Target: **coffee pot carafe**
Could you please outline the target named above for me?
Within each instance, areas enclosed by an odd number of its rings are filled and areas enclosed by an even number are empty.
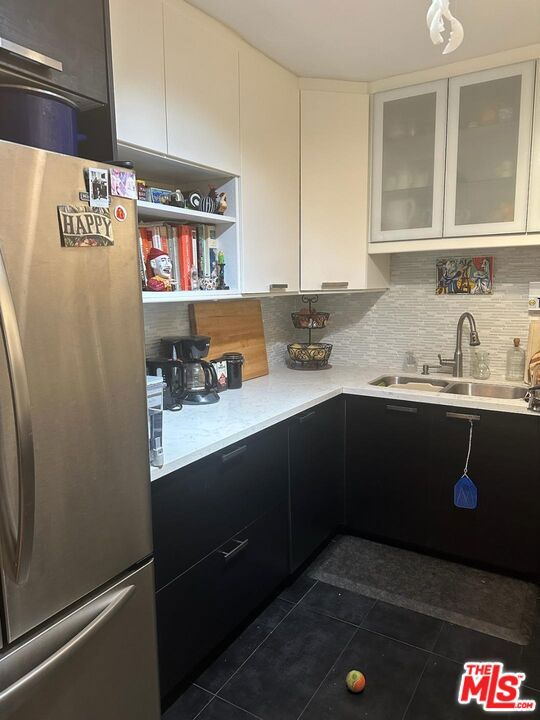
[[[203,359],[208,355],[211,337],[206,336],[169,336],[161,339],[161,345],[163,354],[180,361],[182,365],[182,403],[187,405],[210,404],[220,401],[217,391],[218,381],[216,372],[212,364]]]

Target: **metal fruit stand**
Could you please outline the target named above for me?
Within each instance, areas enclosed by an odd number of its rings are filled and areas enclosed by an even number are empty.
[[[290,314],[295,328],[308,331],[308,342],[295,342],[287,345],[289,357],[287,363],[289,368],[297,370],[320,370],[330,368],[329,360],[333,346],[329,343],[312,342],[312,331],[325,328],[330,317],[329,313],[316,310],[312,306],[318,302],[318,295],[309,296],[303,295],[302,302],[308,306]]]

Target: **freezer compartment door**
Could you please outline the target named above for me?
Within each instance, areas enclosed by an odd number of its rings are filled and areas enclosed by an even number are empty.
[[[0,464],[2,586],[8,644],[70,606],[151,554],[151,530],[143,324],[137,245],[135,202],[112,196],[110,212],[114,245],[103,247],[65,247],[61,244],[57,206],[80,205],[79,192],[85,190],[85,168],[96,163],[0,141]],[[115,220],[114,210],[120,203],[124,209]]]
[[[160,716],[155,635],[153,564],[149,563],[78,609],[58,621],[0,659],[0,717],[4,720],[141,720],[158,720]]]

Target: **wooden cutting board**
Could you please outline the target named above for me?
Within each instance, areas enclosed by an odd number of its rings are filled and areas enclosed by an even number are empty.
[[[260,300],[256,299],[190,303],[189,310],[191,333],[198,335],[207,335],[211,337],[210,349],[208,358],[213,359],[219,357],[225,352],[240,352],[244,355],[243,379],[246,380],[268,374],[268,364]]]

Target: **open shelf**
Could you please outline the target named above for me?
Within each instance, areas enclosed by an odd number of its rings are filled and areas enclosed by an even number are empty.
[[[161,222],[186,222],[218,224],[232,224],[236,223],[236,218],[231,216],[204,212],[183,208],[140,200],[137,200],[137,206],[139,218],[143,220],[155,220]]]
[[[181,302],[190,302],[214,300],[233,299],[240,299],[242,296],[239,291],[232,289],[227,290],[203,290],[183,291],[161,292],[155,292],[143,291],[142,295],[143,299],[143,304],[151,304]]]

